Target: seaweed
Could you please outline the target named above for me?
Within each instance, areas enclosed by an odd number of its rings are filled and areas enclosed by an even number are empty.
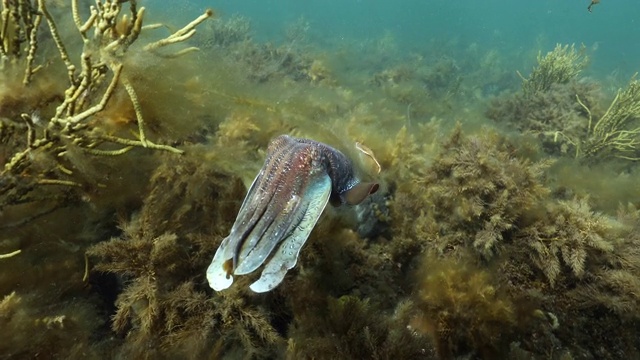
[[[580,98],[584,105],[596,109],[601,96],[597,84],[589,81],[574,81],[562,84],[553,83],[547,90],[527,95],[520,92],[499,97],[492,101],[485,113],[488,118],[498,123],[503,124],[527,134],[531,134],[541,142],[543,148],[547,153],[558,156],[575,157],[576,153],[575,143],[572,139],[584,138],[587,134],[588,114],[585,109],[576,99]]]
[[[595,257],[612,252],[614,248],[613,244],[615,239],[609,239],[614,228],[614,224],[602,215],[593,213],[588,204],[588,200],[584,198],[549,204],[546,214],[521,230],[517,235],[517,243],[526,245],[531,251],[530,257],[536,265],[545,275],[552,286],[565,267],[571,275],[581,278],[584,274],[588,256]]]
[[[109,345],[113,343],[107,340],[99,344],[93,338],[105,321],[101,314],[97,313],[94,305],[82,299],[66,302],[65,306],[53,308],[42,308],[37,305],[44,300],[35,294],[21,294],[15,291],[0,298],[0,325],[4,330],[4,340],[0,345],[1,357],[6,359],[21,358],[34,358],[45,356],[52,358],[80,358],[99,359],[110,354]]]
[[[3,168],[0,174],[5,180],[0,188],[0,208],[23,204],[40,204],[43,199],[51,203],[51,210],[69,205],[83,196],[89,196],[105,185],[101,171],[112,163],[110,157],[116,157],[137,148],[160,150],[181,153],[174,147],[152,141],[140,102],[140,98],[134,87],[135,66],[130,61],[132,51],[142,56],[152,54],[159,56],[167,55],[161,52],[166,46],[184,41],[193,35],[195,27],[213,14],[207,11],[191,23],[165,38],[147,44],[141,49],[131,50],[142,30],[144,8],[138,9],[136,1],[129,1],[129,15],[121,15],[122,3],[117,1],[99,1],[89,9],[88,19],[83,22],[78,0],[73,1],[70,9],[57,9],[49,10],[45,1],[40,0],[33,3],[25,1],[8,1],[3,3],[2,61],[0,75],[5,82],[0,90],[0,106],[2,110]],[[73,40],[64,39],[60,24],[68,25],[78,32]],[[47,51],[57,52],[56,62],[46,60]],[[21,84],[16,81],[18,70],[25,74]],[[118,125],[122,118],[136,119]],[[135,138],[127,137],[129,131],[135,131]],[[73,55],[77,49],[81,54],[74,60]],[[122,100],[123,95],[127,98],[126,106]],[[9,48],[5,48],[5,44],[14,44]],[[71,192],[74,196],[61,196]]]
[[[577,52],[574,47],[558,46],[544,57],[539,56],[537,65],[528,79],[523,79],[522,92],[508,95],[492,102],[486,113],[487,117],[496,121],[508,123],[522,131],[535,134],[543,143],[545,150],[552,154],[572,156],[583,161],[596,162],[612,157],[633,161],[638,160],[638,149],[640,145],[638,124],[640,97],[640,85],[634,77],[624,89],[618,89],[615,96],[606,109],[601,109],[599,105],[601,96],[595,83],[591,80],[577,78],[589,59],[581,52]]]
[[[400,302],[393,315],[382,313],[367,301],[354,296],[343,296],[339,298],[330,297],[326,299],[325,305],[316,312],[307,312],[305,316],[297,317],[290,332],[286,357],[288,359],[329,359],[344,358],[389,359],[425,359],[436,358],[431,345],[424,337],[408,328],[412,311],[412,304],[408,302]]]
[[[533,208],[548,192],[541,182],[543,170],[550,165],[546,162],[534,163],[516,156],[517,150],[505,139],[494,133],[478,136],[464,137],[459,126],[443,145],[440,153],[432,163],[424,172],[424,176],[415,179],[416,185],[409,190],[407,197],[420,200],[417,204],[408,204],[409,207],[427,205],[427,207],[413,209],[413,213],[420,214],[416,220],[410,217],[411,212],[402,203],[398,212],[391,211],[402,218],[395,218],[394,223],[398,225],[397,231],[401,234],[408,233],[423,240],[428,247],[442,253],[453,251],[465,246],[472,247],[478,255],[486,259],[501,251],[505,236],[509,237],[515,225],[519,223],[527,210]],[[408,226],[409,221],[415,226]]]
[[[115,303],[116,309],[111,326],[116,333],[126,336],[121,353],[130,356],[149,358],[168,358],[175,356],[197,358],[212,351],[228,352],[241,350],[247,356],[269,356],[281,338],[270,323],[268,314],[261,310],[246,293],[239,291],[210,295],[203,272],[215,247],[223,238],[217,235],[213,241],[206,234],[221,234],[230,224],[239,204],[237,200],[244,189],[240,180],[218,172],[210,167],[201,166],[198,161],[185,159],[177,163],[167,157],[152,176],[149,192],[141,209],[128,220],[121,224],[122,234],[108,241],[99,243],[90,248],[87,253],[97,260],[93,270],[117,275],[123,283]],[[220,340],[218,333],[225,333],[224,341]],[[204,223],[211,224],[209,228],[201,229]]]
[[[249,19],[239,15],[234,15],[227,19],[219,18],[209,22],[204,29],[208,35],[201,46],[201,47],[205,49],[218,47],[223,48],[229,47],[233,45],[245,42],[250,41],[251,37],[251,23]]]
[[[428,163],[425,158],[421,169],[419,156],[406,154],[417,169],[406,169],[399,173],[404,175],[391,200],[391,229],[397,248],[414,254],[424,252],[424,257],[400,257],[409,268],[423,269],[416,273],[415,287],[416,321],[414,325],[434,342],[439,356],[446,358],[465,356],[490,358],[514,351],[542,357],[570,356],[585,353],[612,359],[625,352],[634,354],[638,346],[636,340],[616,326],[635,326],[637,319],[621,313],[636,314],[635,279],[635,231],[626,224],[635,226],[637,213],[631,208],[621,220],[593,211],[587,198],[557,199],[561,192],[552,191],[547,179],[548,161],[533,162],[524,142],[515,146],[508,137],[490,132],[480,135],[464,135],[458,126],[443,144],[438,155]],[[577,339],[574,334],[590,320],[617,335],[602,340],[606,350],[597,348],[586,338]],[[412,149],[413,140],[405,138],[405,143]],[[572,319],[580,317],[579,325]]]
[[[576,148],[576,157],[593,157],[606,158],[612,156],[628,160],[640,160],[640,126],[638,122],[640,118],[640,81],[633,78],[625,89],[619,89],[605,112],[597,121],[593,121],[591,111],[577,95],[577,100],[589,115],[588,134],[583,138],[574,140]]]
[[[544,56],[539,52],[537,59],[537,65],[532,71],[528,78],[523,78],[522,90],[525,96],[535,95],[536,93],[548,91],[555,84],[565,84],[575,79],[586,66],[590,58],[585,53],[584,45],[579,51],[575,49],[575,45],[566,45],[556,44],[555,48]]]
[[[617,222],[612,224],[617,224],[618,236],[611,243],[613,247],[609,252],[609,256],[599,256],[593,263],[587,275],[590,281],[589,285],[575,290],[569,296],[576,302],[578,308],[585,309],[591,309],[604,308],[620,317],[621,321],[628,322],[637,321],[640,304],[638,274],[640,274],[640,253],[638,245],[640,240],[637,233],[639,216],[640,214],[634,206],[630,205],[625,207],[621,206],[619,210]]]
[[[516,322],[524,319],[517,319],[514,301],[492,276],[490,269],[476,268],[470,259],[449,257],[440,259],[428,253],[423,260],[418,278],[418,290],[415,298],[415,307],[419,310],[412,323],[417,330],[429,336],[436,345],[438,357],[442,359],[451,359],[463,355],[484,358],[493,358],[503,353],[515,336]]]

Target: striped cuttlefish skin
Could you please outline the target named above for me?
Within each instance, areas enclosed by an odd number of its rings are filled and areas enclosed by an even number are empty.
[[[250,274],[262,266],[261,277],[250,285],[250,289],[258,293],[270,291],[281,283],[287,271],[296,265],[299,252],[329,201],[335,206],[357,204],[378,190],[379,184],[361,182],[358,178],[351,160],[339,151],[323,143],[308,139],[295,138],[287,135],[282,135],[271,140],[267,150],[267,156],[263,166],[251,185],[229,234],[219,246],[207,271],[207,277],[210,287],[218,292],[231,286],[234,276]]]

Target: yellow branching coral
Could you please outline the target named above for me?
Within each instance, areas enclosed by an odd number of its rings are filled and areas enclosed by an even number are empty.
[[[130,47],[144,30],[143,23],[144,8],[138,8],[136,1],[100,0],[88,9],[88,18],[84,20],[77,0],[71,2],[70,15],[80,36],[76,44],[63,38],[59,31],[60,23],[66,19],[60,11],[50,12],[47,6],[52,4],[44,0],[31,1],[20,0],[16,1],[3,1],[0,16],[0,77],[4,82],[0,96],[0,107],[4,110],[1,129],[3,137],[11,137],[13,155],[8,155],[0,173],[7,181],[0,185],[0,206],[32,201],[26,195],[41,185],[59,185],[80,188],[86,185],[86,174],[75,166],[79,160],[78,152],[84,155],[114,156],[123,154],[136,147],[167,151],[179,154],[183,151],[169,145],[157,144],[148,138],[141,103],[125,68]],[[130,102],[138,128],[133,137],[114,133],[94,115],[104,110],[122,85]],[[62,94],[59,87],[39,89],[40,78],[47,78],[49,82],[61,83],[54,66],[60,63],[48,61],[35,67],[36,62],[44,60],[37,55],[38,46],[48,46],[57,49],[59,59],[66,69],[67,87]],[[156,53],[159,48],[184,41],[195,34],[195,27],[214,14],[208,9],[201,16],[166,38],[150,44],[139,51]],[[24,72],[22,88],[14,89],[14,72],[22,67]],[[71,50],[80,45],[80,57],[74,61]],[[125,2],[129,9],[129,14],[122,14]],[[37,44],[45,38],[52,43]],[[41,36],[45,30],[50,37]],[[12,120],[23,126],[16,126]],[[46,113],[48,120],[42,119]]]
[[[21,250],[17,250],[12,252],[4,254],[0,254],[0,259],[3,259],[12,257],[17,255],[21,253]]]

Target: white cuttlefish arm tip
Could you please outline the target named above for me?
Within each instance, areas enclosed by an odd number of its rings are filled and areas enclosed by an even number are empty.
[[[232,285],[233,281],[233,276],[229,275],[224,271],[222,271],[222,267],[212,262],[208,269],[206,274],[209,285],[213,290],[220,291],[226,289]]]
[[[209,285],[213,290],[220,291],[226,289],[233,283],[233,276],[229,274],[225,266],[225,262],[229,261],[225,255],[228,243],[228,238],[225,238],[220,246],[207,270],[206,275]]]

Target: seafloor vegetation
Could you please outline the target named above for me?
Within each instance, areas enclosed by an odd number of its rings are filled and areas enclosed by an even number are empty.
[[[153,24],[154,9],[144,10],[133,1],[81,1],[7,0],[0,11],[0,330],[0,358],[103,358],[474,359],[620,359],[640,358],[640,194],[637,183],[640,154],[640,82],[633,77],[623,84],[586,77],[591,50],[563,44],[519,60],[534,67],[506,65],[513,54],[437,41],[425,44],[424,53],[401,54],[391,36],[356,46],[314,43],[305,19],[292,24],[282,44],[254,42],[249,21],[239,16],[218,17],[209,9],[189,24]],[[357,140],[372,150],[381,165],[383,190],[355,209],[328,209],[312,233],[297,266],[273,292],[257,295],[248,290],[249,279],[240,278],[231,289],[217,293],[209,289],[204,273],[221,239],[227,235],[249,183],[261,165],[269,139],[283,133],[312,138],[349,150]]]

